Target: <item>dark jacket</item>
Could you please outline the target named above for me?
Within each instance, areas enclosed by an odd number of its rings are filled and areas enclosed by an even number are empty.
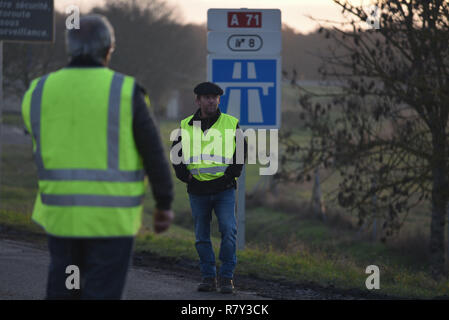
[[[173,184],[171,176],[170,169],[160,137],[159,130],[152,116],[148,110],[148,107],[145,101],[145,91],[140,85],[136,83],[134,89],[132,105],[133,109],[133,132],[134,138],[138,151],[142,157],[145,170],[149,180],[157,209],[166,210],[170,209],[174,197]],[[90,59],[84,59],[76,58],[71,61],[67,67],[86,67],[91,68],[104,66]]]
[[[222,177],[208,181],[200,181],[194,178],[189,180],[190,171],[187,168],[186,164],[182,163],[176,165],[173,164],[177,178],[186,183],[187,183],[187,192],[191,194],[201,195],[214,194],[232,188],[236,188],[236,183],[235,178],[240,176],[244,164],[236,164],[236,152],[234,152],[233,163],[229,165]],[[209,129],[218,119],[221,114],[220,110],[218,108],[216,115],[210,118],[202,119],[200,117],[200,109],[198,109],[188,124],[193,126],[193,121],[201,121],[201,129],[203,132]],[[183,140],[180,135],[177,140],[172,143],[172,148]],[[247,151],[247,144],[244,140],[244,157],[246,157]],[[180,149],[177,156],[182,157],[182,149]],[[239,124],[237,123],[236,129],[239,129]]]

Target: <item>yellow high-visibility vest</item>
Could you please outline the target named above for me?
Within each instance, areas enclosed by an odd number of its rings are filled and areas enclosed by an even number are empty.
[[[181,121],[181,132],[182,150],[184,161],[187,165],[187,169],[191,172],[192,176],[198,180],[203,181],[213,180],[223,176],[226,169],[232,162],[236,147],[235,141],[236,127],[239,119],[222,112],[217,120],[206,133],[206,136],[202,131],[200,125],[196,126],[194,121],[193,125],[189,125],[190,120],[194,117],[192,115],[186,118]]]
[[[132,125],[133,118],[132,103],[135,79],[106,68],[66,68],[34,80],[23,98],[22,113],[25,124],[33,139],[33,145],[39,180],[39,188],[33,212],[32,219],[43,227],[49,235],[67,237],[104,237],[135,236],[141,225],[142,202],[145,188],[143,164],[134,141]]]

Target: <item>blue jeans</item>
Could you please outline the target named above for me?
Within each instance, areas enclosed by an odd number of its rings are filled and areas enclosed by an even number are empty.
[[[64,238],[48,236],[48,244],[50,256],[50,263],[48,277],[46,299],[52,300],[59,299],[121,299],[125,284],[128,270],[131,263],[133,245],[134,241],[134,237],[100,238]],[[79,268],[80,280],[80,289],[67,290],[65,283],[67,278],[66,269],[68,265],[75,265]]]
[[[212,217],[212,210],[214,210],[218,220],[219,228],[221,235],[221,243],[219,257],[221,264],[219,275],[222,278],[233,278],[234,270],[237,262],[236,253],[236,239],[237,229],[235,213],[235,189],[232,188],[219,193],[210,195],[199,195],[189,194],[190,201],[194,223],[196,240],[195,245],[197,251],[200,259],[200,268],[203,278],[211,278],[216,277],[216,269],[215,256],[210,238],[210,225]]]

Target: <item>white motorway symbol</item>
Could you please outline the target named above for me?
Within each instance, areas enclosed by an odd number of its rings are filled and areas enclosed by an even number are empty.
[[[228,87],[230,88],[227,112],[235,117],[240,118],[241,102],[241,88],[252,88],[257,87],[254,89],[248,89],[248,121],[254,123],[263,122],[263,118],[262,109],[259,92],[257,88],[261,88],[264,95],[268,95],[268,89],[275,86],[275,82],[258,82],[216,82],[223,89],[224,93]],[[232,78],[233,79],[237,80],[242,78],[242,62],[234,62]],[[247,79],[257,79],[255,64],[254,62],[247,62]],[[239,87],[237,88],[231,88],[233,87]]]

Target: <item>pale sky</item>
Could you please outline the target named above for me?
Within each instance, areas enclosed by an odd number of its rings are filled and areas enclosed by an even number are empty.
[[[342,21],[341,10],[332,0],[233,0],[164,0],[168,5],[175,8],[175,16],[180,23],[206,23],[207,19],[207,10],[210,8],[231,8],[268,9],[281,9],[281,14],[282,22],[293,28],[298,32],[305,33],[311,32],[317,28],[317,23],[306,16],[311,16],[318,20],[323,19],[323,20]],[[62,12],[66,6],[73,4],[79,6],[82,12],[91,8],[95,5],[105,3],[106,0],[55,0],[56,7]],[[353,0],[352,3],[357,3],[364,2],[369,4],[369,0]]]

